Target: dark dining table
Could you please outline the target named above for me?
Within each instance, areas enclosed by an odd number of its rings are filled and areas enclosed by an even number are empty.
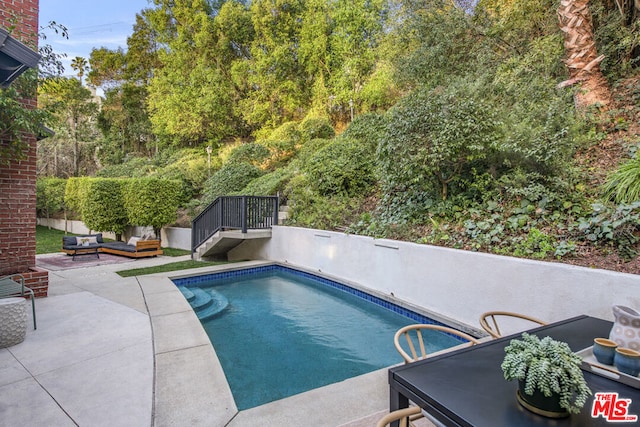
[[[410,400],[444,425],[449,426],[499,427],[506,426],[522,427],[533,426],[613,426],[621,422],[611,422],[600,412],[599,416],[592,418],[592,408],[595,394],[599,392],[618,393],[618,399],[631,399],[626,408],[627,416],[640,415],[640,389],[619,382],[584,370],[584,376],[593,393],[579,414],[573,414],[566,418],[554,419],[534,414],[520,405],[516,399],[517,381],[506,381],[500,366],[505,356],[504,349],[513,338],[520,337],[516,334],[393,368],[389,369],[390,411],[408,407]],[[527,331],[541,338],[547,336],[567,343],[574,352],[590,347],[595,337],[608,337],[612,326],[612,322],[588,316],[580,316],[533,329]],[[628,426],[635,423],[621,423]]]

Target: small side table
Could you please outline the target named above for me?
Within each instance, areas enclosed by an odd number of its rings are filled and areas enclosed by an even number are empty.
[[[3,325],[0,329],[0,348],[9,347],[20,343],[24,341],[26,335],[27,325],[26,299],[19,297],[13,297],[0,299],[0,325]]]

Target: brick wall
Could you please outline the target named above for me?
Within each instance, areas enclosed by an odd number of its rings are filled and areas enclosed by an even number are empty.
[[[46,297],[48,292],[48,271],[43,269],[32,267],[29,271],[23,274],[25,278],[25,285],[31,289],[32,289],[36,297]]]
[[[36,46],[38,40],[37,36],[38,26],[39,0],[0,0],[0,24],[4,28],[8,30],[15,14],[18,18],[15,29],[11,35],[29,46]]]
[[[37,296],[46,296],[48,291],[48,272],[35,267],[35,253],[36,201],[35,197],[36,175],[36,150],[37,142],[34,135],[27,138],[30,146],[24,159],[6,166],[0,164],[0,275],[19,273],[23,274]],[[13,18],[17,16],[16,26],[11,35],[28,46],[37,46],[39,0],[0,0],[0,26],[6,29],[14,25]],[[24,101],[27,106],[35,108],[37,99],[29,99]]]

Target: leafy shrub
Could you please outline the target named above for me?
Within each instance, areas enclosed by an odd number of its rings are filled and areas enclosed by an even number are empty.
[[[622,16],[617,7],[611,7],[609,3],[604,1],[597,1],[590,5],[590,9],[594,22],[594,34],[599,53],[606,55],[601,64],[602,70],[609,79],[614,79],[632,71],[638,64],[637,50],[640,45],[638,38],[638,28],[639,22],[636,18],[629,26],[624,22],[628,17]]]
[[[580,123],[574,115],[572,105],[567,98],[554,98],[544,102],[523,101],[509,107],[509,111],[502,114],[504,124],[503,129],[504,137],[497,146],[499,167],[506,165],[510,168],[519,168],[526,172],[531,172],[540,174],[546,178],[554,176],[564,176],[567,171],[571,171],[572,157],[575,152],[577,142],[576,136],[579,132]]]
[[[266,139],[270,141],[290,141],[294,144],[297,144],[302,139],[302,135],[299,129],[299,126],[297,122],[292,121],[284,123],[270,133],[270,134]]]
[[[331,125],[330,121],[328,119],[321,117],[307,117],[299,124],[298,128],[302,140],[306,141],[319,138],[322,139],[332,139],[335,135],[335,131]]]
[[[379,60],[376,65],[375,69],[369,78],[365,83],[359,95],[361,102],[361,109],[364,111],[383,111],[391,107],[401,96],[400,91],[396,85],[396,68],[388,61]]]
[[[150,175],[156,178],[173,180],[177,180],[181,182],[181,204],[187,203],[192,198],[199,194],[210,172],[206,155],[202,154],[203,150],[188,149],[190,150],[180,150],[161,162],[167,166],[158,169],[155,173]],[[220,159],[215,155],[211,160],[211,168],[214,172],[220,168]]]
[[[621,164],[608,179],[603,188],[606,199],[613,199],[617,204],[628,204],[640,200],[640,156]]]
[[[384,115],[373,113],[366,113],[355,117],[354,119],[340,136],[340,138],[346,138],[368,146],[374,151],[377,147],[380,139],[384,133],[385,126],[386,124]]]
[[[298,123],[291,121],[283,124],[274,130],[265,138],[259,138],[259,143],[267,147],[271,152],[271,156],[266,166],[269,169],[274,169],[282,166],[294,156],[299,145],[302,139],[302,135],[298,128]]]
[[[306,163],[317,151],[331,143],[331,140],[327,139],[321,139],[317,138],[304,142],[296,154],[296,158],[300,160],[302,163]]]
[[[552,34],[525,41],[527,45],[525,50],[520,53],[514,53],[499,64],[492,77],[491,88],[495,96],[501,97],[502,105],[509,107],[522,103],[529,104],[539,104],[544,105],[547,100],[559,97],[555,87],[558,78],[563,78],[566,72],[562,59],[564,52],[563,40],[562,35],[553,30]]]
[[[180,169],[177,165],[174,167],[166,168],[151,176],[150,177],[158,179],[165,179],[175,181],[179,183],[180,187],[179,194],[180,192],[180,205],[183,205],[200,193],[201,188],[207,178],[207,174],[206,172],[202,175],[202,179],[199,181],[192,181],[185,175],[189,172],[184,169]],[[194,178],[193,174],[190,178]]]
[[[85,224],[90,230],[101,231],[110,231],[120,235],[124,231],[129,223],[126,210],[124,205],[123,188],[125,180],[114,178],[92,178],[87,180],[88,181],[86,198],[82,208],[82,219]]]
[[[203,208],[203,202],[199,199],[194,199],[196,198],[189,200],[184,206],[186,213],[187,214],[189,218],[194,218]]]
[[[488,212],[483,216],[478,215],[478,217],[469,219],[465,222],[465,232],[472,242],[471,245],[473,250],[487,249],[491,248],[498,249],[497,246],[506,239],[507,232],[502,214],[497,212]]]
[[[286,185],[293,176],[293,172],[287,168],[279,168],[272,172],[261,176],[253,180],[240,192],[242,195],[271,196],[283,191]]]
[[[268,148],[270,154],[269,158],[264,165],[264,168],[270,170],[285,166],[295,155],[297,151],[297,146],[294,140],[264,140],[259,142]]]
[[[464,232],[469,247],[474,250],[483,250],[501,254],[518,256],[530,258],[543,259],[553,256],[560,258],[575,253],[576,246],[574,242],[561,239],[560,233],[549,234],[548,230],[552,229],[551,225],[560,229],[568,228],[572,222],[572,216],[582,212],[581,205],[575,205],[567,200],[562,204],[562,208],[555,206],[553,202],[544,196],[532,201],[523,199],[516,204],[511,203],[507,204],[489,200],[468,209],[469,215],[464,222]]]
[[[633,203],[619,205],[614,209],[598,203],[593,205],[593,211],[590,218],[579,218],[579,224],[578,229],[583,232],[584,237],[589,241],[593,242],[610,243],[614,245],[621,257],[627,260],[633,259],[637,254],[638,231],[640,230],[640,200]]]
[[[244,143],[234,148],[231,152],[227,161],[236,163],[243,162],[258,166],[264,162],[270,155],[270,152],[268,148],[258,143]]]
[[[354,196],[366,192],[374,181],[374,161],[372,153],[366,146],[344,139],[336,139],[331,143],[317,151],[309,160],[304,169],[308,176],[311,188],[323,196],[332,195],[343,195]]]
[[[531,228],[525,239],[515,246],[513,254],[514,256],[525,257],[530,257],[536,259],[545,259],[549,255],[555,253],[554,241],[553,237],[549,236],[536,228]]]
[[[236,193],[242,190],[253,180],[262,175],[262,171],[253,165],[246,163],[228,163],[219,170],[207,180],[204,186],[204,203],[208,204],[214,201],[217,197]]]
[[[113,165],[109,165],[100,170],[95,175],[99,177],[110,178],[140,177],[145,176],[156,169],[155,165],[145,157],[133,157],[128,159],[124,163]]]
[[[285,195],[288,199],[289,217],[286,224],[305,227],[323,229],[345,229],[353,220],[353,213],[359,210],[361,199],[356,197],[334,196],[323,196],[312,190],[308,177],[299,174],[291,180],[286,188]]]
[[[35,68],[24,73],[9,86],[0,90],[0,133],[2,140],[0,147],[0,165],[5,166],[10,165],[12,161],[25,159],[31,144],[28,135],[37,135],[42,132],[42,124],[48,121],[50,112],[43,108],[31,108],[25,104],[24,99],[35,98],[38,87],[38,72]],[[46,57],[41,66],[48,61]]]
[[[36,183],[36,210],[38,216],[48,217],[64,210],[64,199],[66,188],[66,180],[59,178],[39,178]]]
[[[418,90],[403,100],[388,112],[386,131],[378,148],[379,173],[383,186],[383,192],[388,202],[394,203],[393,199],[432,200],[436,197],[446,201],[451,189],[464,184],[462,177],[470,171],[474,162],[485,158],[496,141],[499,125],[495,118],[491,107],[464,94],[463,90],[449,94],[438,91]]]

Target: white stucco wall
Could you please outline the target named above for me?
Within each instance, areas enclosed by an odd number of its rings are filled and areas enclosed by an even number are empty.
[[[191,228],[166,227],[161,229],[161,233],[163,246],[167,242],[165,247],[188,250],[191,250]]]
[[[289,227],[275,226],[270,239],[247,241],[230,252],[229,259],[266,259],[290,264],[345,279],[382,293],[387,294],[475,327],[481,313],[492,310],[503,310],[524,313],[550,322],[582,314],[613,320],[611,305],[619,304],[640,309],[640,275],[625,274],[554,263],[534,261],[411,243],[357,236],[340,233]]]

